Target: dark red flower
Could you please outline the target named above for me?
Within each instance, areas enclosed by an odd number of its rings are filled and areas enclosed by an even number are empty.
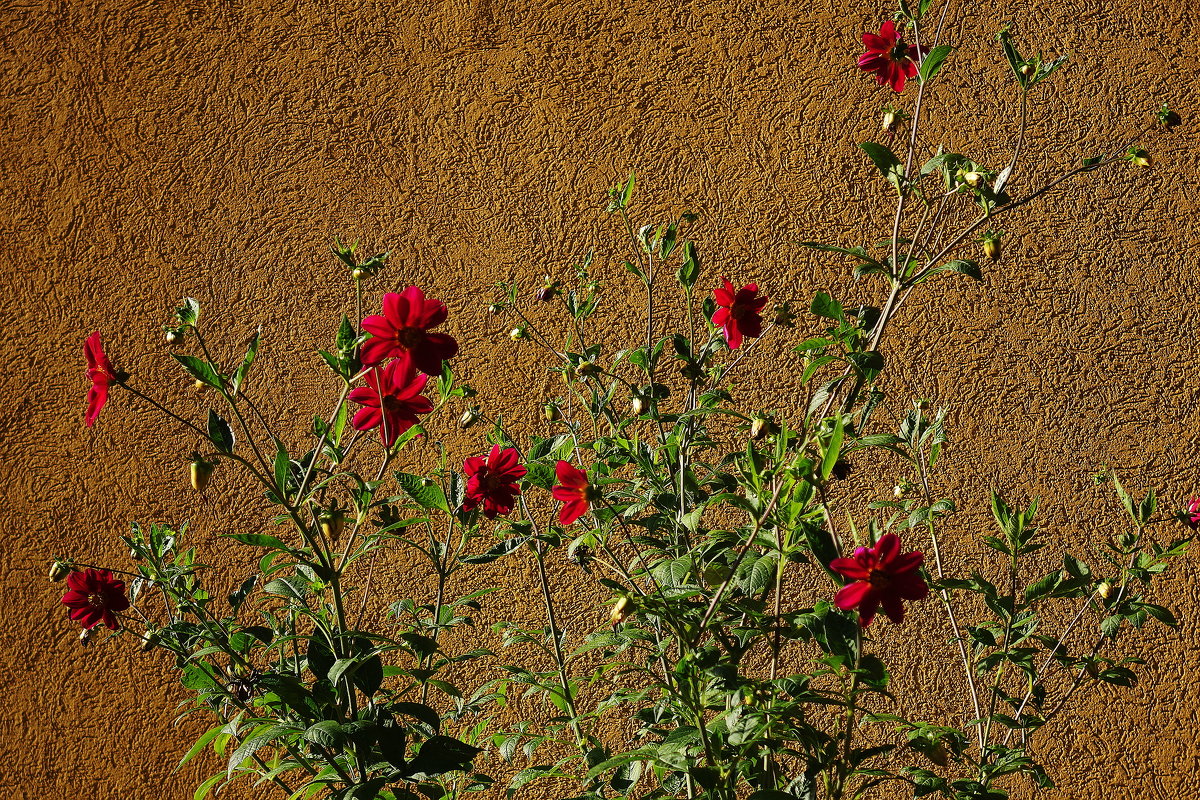
[[[1190,499],[1184,513],[1186,517],[1188,525],[1193,529],[1200,528],[1200,497]]]
[[[721,328],[730,349],[740,348],[744,336],[757,337],[762,334],[762,320],[761,313],[769,299],[765,296],[757,297],[758,290],[756,283],[749,283],[737,291],[729,280],[722,276],[723,287],[714,289],[714,299],[718,307],[712,318],[713,324]]]
[[[348,399],[363,406],[353,417],[351,423],[354,428],[361,431],[369,430],[379,426],[381,440],[387,448],[394,444],[399,435],[419,422],[417,414],[425,414],[433,410],[433,402],[420,394],[428,379],[427,375],[418,374],[411,359],[404,357],[392,361],[382,369],[374,368],[364,376],[366,386],[356,388],[349,393]]]
[[[124,582],[115,578],[109,570],[88,568],[68,575],[66,579],[68,590],[60,601],[70,609],[69,614],[71,619],[80,622],[83,627],[90,630],[102,622],[108,629],[117,630],[120,626],[115,614],[130,608],[130,603],[125,594]]]
[[[862,34],[862,40],[868,51],[858,59],[858,65],[861,70],[874,74],[879,85],[889,85],[897,93],[903,91],[907,79],[915,77],[918,73],[918,63],[928,51],[928,47],[906,44],[897,30],[894,21],[888,20],[882,26],[878,34],[866,33]]]
[[[594,491],[589,485],[586,473],[576,468],[566,461],[560,460],[555,467],[558,484],[552,487],[552,495],[564,503],[559,511],[559,523],[568,526],[589,511],[591,501],[594,497]]]
[[[87,362],[87,374],[92,383],[87,395],[87,410],[85,416],[85,425],[91,427],[108,399],[109,387],[118,382],[117,373],[102,348],[99,331],[93,333],[85,340],[84,351]]]
[[[836,594],[835,603],[842,610],[858,609],[860,625],[865,628],[872,622],[879,605],[893,622],[900,623],[904,616],[903,600],[920,600],[928,595],[928,587],[918,570],[923,562],[923,554],[919,552],[900,553],[900,540],[895,534],[888,533],[880,537],[873,547],[858,547],[852,557],[834,559],[829,565],[833,571],[851,580]]]
[[[482,502],[485,517],[492,520],[498,515],[509,513],[514,507],[516,496],[521,493],[517,481],[527,473],[526,468],[520,464],[518,451],[513,448],[500,449],[498,445],[494,445],[488,457],[470,457],[465,460],[463,468],[468,479],[463,506],[463,511],[471,511]]]
[[[448,313],[447,307],[440,301],[426,298],[421,289],[413,286],[400,293],[388,293],[384,295],[382,305],[383,314],[365,317],[361,327],[373,336],[361,345],[360,357],[364,366],[376,365],[388,358],[410,356],[417,369],[426,374],[437,376],[442,374],[442,362],[454,356],[458,350],[458,342],[448,334],[427,332],[445,321]]]

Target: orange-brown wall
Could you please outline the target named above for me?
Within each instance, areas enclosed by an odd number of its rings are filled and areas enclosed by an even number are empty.
[[[636,169],[646,222],[691,208],[711,285],[722,272],[804,306],[817,288],[878,302],[871,286],[852,283],[846,264],[795,247],[801,239],[857,245],[884,237],[890,197],[854,145],[878,135],[878,109],[890,96],[854,69],[859,36],[892,9],[838,3],[455,0],[424,4],[361,2],[38,2],[0,11],[0,204],[4,388],[0,412],[4,569],[0,786],[8,797],[186,798],[211,761],[171,772],[198,723],[170,724],[182,694],[161,653],[137,654],[128,644],[83,650],[43,572],[58,553],[121,566],[126,522],[189,518],[205,558],[237,573],[251,558],[215,536],[266,525],[252,491],[239,491],[228,468],[202,500],[186,486],[184,457],[196,442],[119,393],[93,429],[83,428],[83,337],[98,329],[118,364],[191,415],[204,409],[168,362],[159,328],[182,295],[200,298],[209,327],[225,329],[227,358],[260,323],[266,332],[259,385],[263,402],[294,437],[333,402],[313,348],[327,343],[348,300],[344,276],[326,250],[334,234],[394,254],[367,299],[414,282],[449,304],[463,370],[488,408],[530,412],[556,384],[513,360],[518,351],[483,309],[495,280],[566,274],[589,245],[599,247],[598,275],[615,276],[621,255],[611,223],[599,213],[603,190]],[[1133,490],[1157,486],[1175,507],[1200,490],[1197,390],[1197,145],[1200,48],[1188,2],[1062,2],[952,6],[949,40],[961,46],[931,97],[931,137],[998,168],[1011,153],[1013,94],[991,37],[1003,22],[1015,20],[1026,48],[1073,54],[1070,64],[1038,97],[1021,187],[1125,141],[1138,140],[1155,155],[1153,171],[1119,169],[1072,180],[1027,212],[1005,220],[1007,254],[982,285],[949,280],[914,298],[887,339],[897,400],[922,395],[951,408],[953,446],[939,481],[962,510],[948,525],[960,570],[972,566],[990,487],[1021,500],[1041,493],[1050,541],[1095,554],[1119,523],[1106,490],[1090,483],[1100,465],[1117,466]],[[1136,690],[1094,694],[1077,715],[1046,732],[1045,757],[1061,785],[1051,798],[1183,798],[1199,791],[1197,569],[1191,560],[1161,590],[1184,622],[1179,636],[1150,630],[1151,656]],[[749,375],[738,390],[765,408],[793,409],[799,392],[786,342],[778,342],[761,387]],[[577,633],[600,624],[601,596],[564,592]],[[909,654],[912,690],[942,692],[943,670]],[[1149,131],[1150,114],[1166,101],[1183,116],[1174,132]],[[382,578],[389,598],[424,589],[394,570]],[[525,568],[512,571],[507,598],[524,594]],[[612,324],[622,328],[624,289],[612,296]],[[903,475],[883,472],[878,493]],[[458,440],[466,452],[483,436]]]

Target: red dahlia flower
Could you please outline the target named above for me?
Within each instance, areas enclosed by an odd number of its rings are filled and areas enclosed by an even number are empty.
[[[892,622],[900,623],[905,615],[902,600],[920,600],[928,595],[928,587],[918,570],[923,562],[923,554],[919,552],[900,553],[900,539],[894,534],[888,533],[880,537],[873,547],[858,547],[852,557],[834,559],[830,564],[831,570],[853,581],[844,586],[836,595],[835,604],[842,610],[858,609],[860,625],[865,628],[871,623],[880,604]]]
[[[448,313],[447,307],[440,301],[426,298],[420,288],[408,287],[403,293],[386,293],[382,305],[383,314],[365,317],[362,322],[362,328],[373,336],[363,344],[359,355],[364,366],[376,365],[388,358],[410,356],[417,369],[428,375],[440,376],[442,372],[442,362],[454,356],[459,349],[456,340],[447,334],[427,332],[445,321]]]
[[[109,387],[118,382],[118,375],[102,348],[99,332],[94,332],[85,340],[84,351],[87,362],[87,374],[92,383],[87,395],[87,410],[85,416],[85,425],[91,427],[108,399]]]
[[[1200,528],[1200,497],[1189,500],[1185,513],[1187,519],[1187,523],[1192,529]]]
[[[391,361],[384,369],[375,368],[365,375],[366,386],[356,388],[349,393],[348,399],[363,406],[353,417],[351,423],[356,430],[365,431],[379,426],[381,440],[387,448],[394,444],[398,436],[418,422],[417,414],[425,414],[433,410],[433,402],[420,394],[428,379],[428,375],[418,375],[412,359],[401,358]]]
[[[463,511],[471,511],[482,502],[485,517],[492,520],[498,515],[510,513],[514,506],[516,496],[521,493],[517,481],[527,473],[526,468],[519,464],[519,454],[515,448],[507,448],[501,451],[498,445],[494,445],[487,459],[477,456],[465,459],[463,470],[468,479],[463,506]]]
[[[558,484],[552,487],[552,495],[564,503],[559,512],[559,523],[568,526],[589,511],[591,501],[595,498],[594,491],[588,482],[586,473],[576,468],[566,461],[560,460],[555,467]]]
[[[928,47],[905,44],[893,21],[889,20],[882,25],[878,34],[866,33],[862,34],[862,40],[868,51],[858,59],[858,65],[861,70],[874,74],[879,85],[889,85],[897,93],[903,91],[907,79],[915,77],[918,73],[918,63],[928,51]]]
[[[89,568],[83,571],[70,573],[66,578],[68,590],[60,602],[69,608],[70,618],[81,623],[84,628],[90,630],[102,622],[108,629],[117,630],[120,626],[115,613],[129,609],[130,603],[125,594],[124,582],[115,578],[109,570]]]
[[[761,313],[767,302],[767,296],[757,296],[758,289],[756,283],[749,283],[737,291],[729,280],[722,276],[723,287],[714,289],[714,299],[718,307],[712,318],[713,324],[721,328],[730,349],[740,348],[744,336],[757,337],[762,334],[762,320]]]

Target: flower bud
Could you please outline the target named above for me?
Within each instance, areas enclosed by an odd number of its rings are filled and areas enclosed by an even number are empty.
[[[69,563],[62,560],[55,560],[50,567],[48,575],[51,582],[58,582],[64,580],[70,574],[71,570]]]
[[[1140,148],[1130,148],[1127,157],[1130,163],[1135,166],[1142,167],[1148,167],[1152,166],[1152,159],[1148,152]]]
[[[205,460],[197,454],[194,454],[189,466],[190,483],[194,490],[201,492],[207,487],[214,469],[214,463]]]
[[[896,110],[889,107],[883,112],[882,119],[882,130],[887,131],[892,131],[895,127],[898,121]]]
[[[515,341],[523,340],[528,338],[528,334],[524,326],[519,326],[512,329],[509,333],[509,338]]]
[[[610,613],[610,621],[615,626],[620,624],[636,611],[636,607],[632,599],[627,596],[622,596],[613,607]]]
[[[949,759],[949,754],[943,742],[939,741],[927,750],[926,755],[934,764],[944,767],[948,765]]]
[[[999,260],[1002,254],[1001,243],[1002,232],[993,230],[990,230],[980,238],[983,251],[988,258],[994,262]]]
[[[489,305],[487,310],[489,314],[494,316],[499,314],[502,310],[502,306],[496,303],[493,303]]]
[[[1096,592],[1101,599],[1106,600],[1111,596],[1113,588],[1109,582],[1105,581],[1097,585]]]
[[[984,177],[980,172],[974,171],[969,171],[962,174],[962,181],[973,188],[979,188],[983,181]]]
[[[369,272],[360,267],[357,267],[352,270],[351,275],[355,281],[360,281],[365,278],[369,276]]]
[[[459,424],[461,429],[467,429],[474,425],[478,420],[480,416],[479,409],[475,406],[469,406],[462,414],[459,419]]]
[[[578,379],[583,380],[590,376],[596,375],[602,372],[601,366],[592,362],[583,362],[575,367],[575,374]]]
[[[139,646],[139,650],[144,653],[152,650],[158,645],[159,639],[159,632],[155,630],[147,630],[143,637]]]
[[[1035,69],[1034,65],[1029,63],[1024,63],[1019,69],[1020,74],[1025,77],[1028,77],[1034,74]]]
[[[796,314],[791,311],[789,304],[783,303],[776,307],[773,323],[777,326],[787,328],[795,327]]]
[[[334,507],[332,508],[323,510],[319,513],[318,518],[319,523],[322,534],[331,542],[336,542],[344,529],[345,513],[342,509]]]
[[[631,401],[631,411],[636,416],[640,416],[647,412],[647,404],[646,399],[640,396],[634,396]]]
[[[554,422],[562,419],[562,414],[560,409],[556,403],[550,402],[543,405],[543,416],[547,422]]]
[[[89,628],[82,631],[79,636],[79,642],[81,646],[88,647],[92,645],[92,639],[96,628]]]
[[[168,330],[165,335],[165,339],[167,343],[172,345],[177,343],[180,341],[181,337],[178,332],[173,330]]]
[[[199,379],[196,379],[193,384],[193,390],[197,392],[203,391],[207,386],[205,382]]]

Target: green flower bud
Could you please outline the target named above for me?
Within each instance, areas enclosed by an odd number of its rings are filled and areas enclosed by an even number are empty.
[[[199,492],[204,491],[209,484],[215,465],[214,463],[205,460],[197,454],[193,452],[193,457],[189,464],[189,472],[190,482],[193,489]]]
[[[63,580],[70,574],[71,570],[69,563],[62,560],[55,560],[51,565],[49,572],[49,580],[52,582],[58,582]]]
[[[318,514],[318,519],[322,535],[332,542],[336,542],[344,529],[345,513],[342,509],[335,507],[323,510]]]
[[[509,338],[515,341],[524,340],[528,338],[528,334],[524,326],[519,326],[512,329],[509,334]]]
[[[640,416],[647,412],[647,404],[646,399],[640,396],[634,396],[631,401],[631,411],[636,416]]]
[[[543,415],[547,422],[554,422],[562,419],[562,414],[560,409],[556,403],[550,402],[543,405]]]
[[[474,406],[470,406],[461,414],[459,421],[460,428],[465,430],[471,427],[478,421],[480,414],[478,407]]]

